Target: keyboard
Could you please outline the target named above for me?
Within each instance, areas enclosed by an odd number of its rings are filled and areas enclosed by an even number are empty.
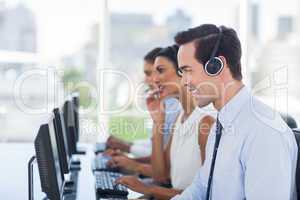
[[[118,168],[112,168],[107,165],[108,161],[112,159],[110,158],[112,157],[108,156],[99,155],[95,157],[93,165],[93,171],[105,171],[114,172],[118,172],[121,170]]]
[[[76,195],[72,194],[67,194],[69,195],[64,195],[63,198],[63,200],[76,200]]]
[[[94,173],[96,181],[95,182],[96,192],[97,198],[127,198],[128,192],[127,188],[125,186],[118,184],[116,186],[115,181],[115,180],[123,176],[119,173],[100,171],[98,171]]]

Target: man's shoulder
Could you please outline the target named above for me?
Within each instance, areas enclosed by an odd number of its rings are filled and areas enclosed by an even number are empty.
[[[244,115],[247,115],[247,125],[249,129],[245,135],[246,141],[259,141],[265,143],[267,143],[272,146],[272,145],[276,146],[280,145],[289,146],[289,148],[294,148],[296,145],[295,137],[292,130],[288,126],[282,118],[279,113],[256,98],[254,97],[248,105],[245,110],[249,110],[246,112],[244,112]]]
[[[280,115],[276,110],[265,104],[261,101],[255,97],[253,96],[249,101],[244,113],[245,117],[248,119],[248,123],[252,123],[254,130],[260,131],[258,130],[260,129],[264,130],[264,133],[268,134],[269,133],[283,133],[287,132],[291,133],[292,131],[291,130],[284,121]]]
[[[259,100],[253,97],[251,104],[250,102],[245,108],[243,114],[244,122],[238,122],[244,124],[243,128],[247,127],[247,130],[241,132],[242,134],[243,147],[244,151],[248,151],[250,147],[250,149],[259,149],[262,151],[266,151],[267,147],[269,150],[280,151],[284,148],[284,152],[290,154],[295,157],[298,148],[293,131],[289,128],[280,115],[280,114],[270,107],[266,105]]]

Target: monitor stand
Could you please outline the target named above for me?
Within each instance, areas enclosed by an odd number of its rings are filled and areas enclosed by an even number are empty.
[[[36,159],[36,156],[32,156],[29,161],[28,164],[28,196],[29,194],[28,199],[30,200],[34,200],[34,191],[33,176],[33,165]]]

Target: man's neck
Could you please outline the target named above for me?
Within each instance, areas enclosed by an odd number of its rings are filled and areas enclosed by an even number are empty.
[[[244,85],[241,81],[235,81],[235,80],[223,86],[220,91],[220,96],[217,100],[213,102],[214,107],[219,111],[237,94],[241,89]]]

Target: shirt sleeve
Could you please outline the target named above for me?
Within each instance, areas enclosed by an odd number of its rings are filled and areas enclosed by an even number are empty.
[[[260,131],[253,136],[245,145],[244,152],[242,152],[242,164],[245,171],[245,196],[247,200],[267,199],[278,200],[286,199],[287,200],[294,199],[294,187],[295,167],[294,167],[296,155],[295,156],[296,148],[288,135],[292,136],[290,132],[282,134],[273,131],[273,134],[269,134],[273,130],[263,130],[269,132],[268,134],[265,134]]]
[[[201,183],[201,170],[199,169],[191,185],[182,192],[182,194],[176,196],[171,200],[204,200],[204,193],[201,188],[202,188]]]
[[[172,132],[174,123],[175,123],[178,115],[181,111],[182,110],[180,102],[177,99],[173,98],[169,98],[164,101],[166,111],[165,116],[165,121],[163,133],[164,134],[163,139],[165,148],[170,138],[170,136]]]
[[[151,143],[152,145],[151,139],[146,139],[148,140],[140,140],[133,142],[132,146],[130,148],[130,154],[131,152],[134,156],[139,157],[143,157],[150,156],[152,151],[152,148]]]

